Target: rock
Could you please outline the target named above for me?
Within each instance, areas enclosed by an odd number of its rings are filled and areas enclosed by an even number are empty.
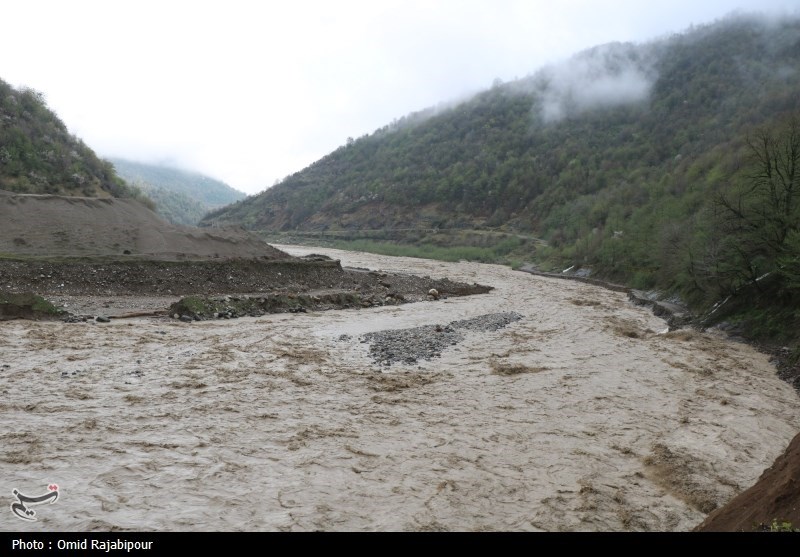
[[[108,323],[110,322],[110,318],[105,316],[98,316],[94,319],[99,323]]]
[[[434,300],[438,300],[440,296],[439,291],[433,288],[428,291],[428,295],[434,299]]]
[[[627,293],[629,298],[635,305],[647,306],[651,308],[653,314],[666,320],[671,330],[684,326],[690,323],[693,317],[687,308],[679,304],[674,302],[657,299],[658,292],[645,292],[637,290],[631,290]]]
[[[194,321],[193,317],[186,315],[182,315],[178,317],[180,321],[190,323]]]

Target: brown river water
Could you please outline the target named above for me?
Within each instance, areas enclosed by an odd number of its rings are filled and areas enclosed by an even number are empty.
[[[107,324],[72,324],[16,321],[0,323],[0,451],[0,529],[26,531],[173,530],[689,530],[711,510],[753,483],[800,429],[800,398],[778,378],[766,356],[714,332],[666,331],[665,321],[630,303],[624,294],[581,283],[533,276],[494,265],[443,262],[279,245],[292,254],[323,253],[341,259],[344,265],[413,273],[492,285],[496,289],[484,295],[369,309],[290,314],[186,324],[161,318],[119,319]],[[433,360],[382,367],[373,363],[359,335],[373,331],[429,325],[511,310],[524,318],[494,332],[474,333]],[[58,484],[60,497],[54,504],[35,506],[37,522],[25,522],[12,514],[13,488],[31,497],[46,493],[48,484]]]

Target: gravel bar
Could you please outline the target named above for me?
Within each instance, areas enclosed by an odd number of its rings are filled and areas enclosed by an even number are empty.
[[[511,323],[519,320],[523,317],[515,312],[504,312],[479,316],[471,319],[454,321],[446,325],[429,325],[406,329],[377,331],[363,335],[361,343],[370,343],[370,354],[376,362],[387,366],[396,363],[415,364],[421,359],[426,360],[441,356],[442,351],[463,341],[465,337],[464,332],[491,332],[505,327]]]

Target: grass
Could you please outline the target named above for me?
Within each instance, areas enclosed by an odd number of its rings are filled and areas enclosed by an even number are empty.
[[[334,242],[334,247],[354,251],[360,251],[384,255],[410,257],[440,260],[454,262],[464,260],[491,263],[499,262],[500,257],[494,249],[485,247],[463,246],[443,247],[429,244],[411,245],[406,245],[366,240],[339,240]]]
[[[777,519],[773,519],[773,520],[769,527],[769,532],[800,532],[800,529],[794,527],[792,523],[788,521],[778,521]]]
[[[22,293],[18,294],[4,293],[0,292],[0,304],[6,304],[22,308],[29,307],[34,314],[50,316],[58,316],[66,313],[47,300],[37,295],[30,293]]]
[[[531,260],[539,243],[537,239],[519,234],[485,230],[377,230],[373,231],[343,231],[274,233],[262,232],[262,236],[269,242],[282,243],[293,243],[329,247],[351,251],[359,251],[384,255],[421,258],[453,262],[464,260],[477,262],[503,264],[518,268],[526,261]]]

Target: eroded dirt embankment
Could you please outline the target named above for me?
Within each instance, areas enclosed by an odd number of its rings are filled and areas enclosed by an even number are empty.
[[[35,292],[78,316],[117,316],[135,313],[160,311],[206,319],[222,314],[228,317],[252,316],[287,311],[373,307],[425,300],[432,288],[442,297],[478,294],[491,290],[488,286],[455,282],[443,277],[416,276],[405,272],[388,273],[375,270],[342,268],[340,261],[314,257],[310,259],[292,259],[275,260],[253,259],[189,261],[114,260],[26,260],[0,259],[0,286],[8,293]],[[179,304],[179,298],[190,296],[191,300]]]
[[[239,258],[258,258],[277,259],[285,256],[253,234],[240,228],[197,228],[170,224],[154,212],[138,202],[130,199],[71,197],[66,196],[17,194],[0,191],[0,253],[34,257],[53,256],[111,257],[125,255],[169,260],[180,259],[185,260]]]
[[[800,529],[800,433],[792,441],[787,448],[761,476],[757,483],[739,495],[722,508],[716,510],[698,526],[697,531],[720,531],[724,532],[749,531],[764,529]]]

